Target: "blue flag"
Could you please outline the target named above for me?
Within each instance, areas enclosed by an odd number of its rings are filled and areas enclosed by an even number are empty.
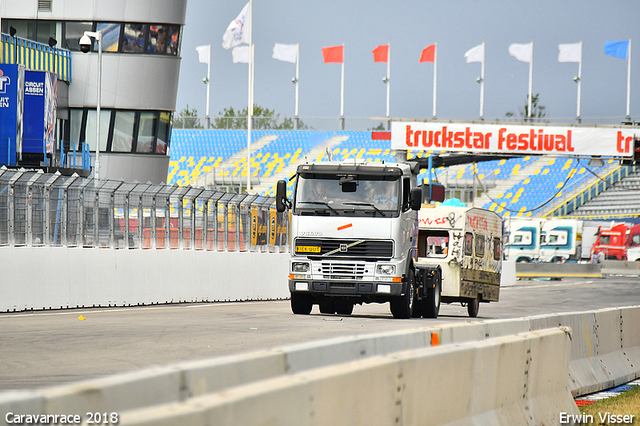
[[[629,47],[629,41],[609,41],[605,43],[604,53],[607,55],[624,59],[628,59],[627,58]]]

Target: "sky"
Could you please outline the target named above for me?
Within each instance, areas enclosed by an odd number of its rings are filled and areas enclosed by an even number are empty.
[[[295,64],[272,59],[274,43],[300,44],[299,117],[325,128],[319,130],[339,130],[341,64],[323,63],[322,48],[344,44],[345,79],[344,104],[347,130],[366,130],[378,125],[386,113],[386,86],[381,80],[386,74],[386,63],[374,63],[372,51],[379,45],[390,44],[390,115],[392,119],[431,119],[433,114],[433,63],[418,63],[424,47],[438,42],[437,119],[442,120],[478,120],[480,111],[480,63],[466,63],[464,53],[481,43],[486,42],[484,116],[485,121],[506,120],[505,113],[524,111],[528,91],[529,64],[517,60],[508,53],[509,44],[533,42],[533,93],[538,95],[551,123],[575,124],[577,104],[577,84],[572,80],[578,74],[578,63],[558,63],[558,44],[583,42],[581,115],[584,123],[618,124],[625,118],[627,97],[627,60],[604,55],[604,42],[631,40],[631,119],[640,120],[640,0],[450,0],[430,1],[408,0],[253,0],[253,39],[255,46],[254,104],[274,110],[282,117],[294,116],[294,88]],[[207,65],[199,62],[196,46],[211,43],[210,117],[215,117],[226,108],[242,109],[247,107],[248,65],[241,63],[233,64],[231,50],[222,49],[222,36],[230,22],[235,19],[247,2],[243,0],[188,0],[186,20],[182,37],[181,64],[176,109],[195,108],[200,116],[205,117],[206,87],[202,80],[207,74]]]

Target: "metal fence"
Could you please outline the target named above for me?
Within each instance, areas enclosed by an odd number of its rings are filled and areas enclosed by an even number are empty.
[[[91,247],[126,249],[174,249],[224,251],[279,252],[288,250],[289,215],[275,212],[275,198],[244,194],[227,193],[201,188],[133,183],[111,180],[98,180],[32,171],[7,169],[3,167],[0,171],[0,246],[46,246]]]

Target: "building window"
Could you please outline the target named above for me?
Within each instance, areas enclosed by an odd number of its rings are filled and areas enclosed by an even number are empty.
[[[160,112],[158,134],[155,152],[159,154],[166,154],[171,130],[170,125],[171,118],[171,114],[167,112]]]
[[[141,112],[139,124],[136,151],[138,153],[149,153],[154,152],[153,149],[157,118],[157,114],[154,112]]]
[[[122,52],[131,53],[143,53],[144,50],[146,31],[145,25],[141,24],[129,23],[124,25],[124,34],[122,48]]]
[[[102,109],[100,128],[101,137],[100,152],[161,154],[166,155],[169,144],[171,128],[171,113],[162,111],[137,111]],[[69,129],[69,141],[64,142],[69,144],[71,150],[76,143],[76,149],[80,150],[83,143],[86,143],[91,151],[95,151],[96,127],[96,109],[82,109],[72,108],[70,112]]]
[[[120,34],[122,25],[117,23],[98,23],[96,26],[96,31],[102,31],[102,48],[103,52],[118,52],[120,38]],[[97,50],[97,42],[94,46],[94,50],[98,51]]]
[[[130,152],[132,151],[134,136],[135,112],[129,111],[115,111],[115,120],[111,148],[111,152]]]
[[[96,118],[97,116],[95,108],[91,110],[87,110],[87,114],[85,130],[85,136],[84,141],[88,144],[90,151],[95,151],[96,145]],[[107,146],[107,136],[108,136],[111,111],[107,110],[101,109],[100,120],[100,151],[105,153]]]
[[[63,47],[69,50],[76,51],[80,51],[79,42],[80,38],[83,36],[85,31],[92,31],[93,24],[90,22],[67,22],[65,26],[65,36],[64,43]],[[93,44],[93,38],[92,41]]]

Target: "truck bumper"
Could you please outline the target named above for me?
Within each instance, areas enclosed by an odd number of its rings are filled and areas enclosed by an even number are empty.
[[[308,293],[314,296],[344,297],[358,299],[371,299],[371,301],[388,301],[391,297],[401,296],[403,289],[403,283],[387,282],[374,282],[354,280],[324,280],[302,279],[289,279],[289,289],[291,293]]]

